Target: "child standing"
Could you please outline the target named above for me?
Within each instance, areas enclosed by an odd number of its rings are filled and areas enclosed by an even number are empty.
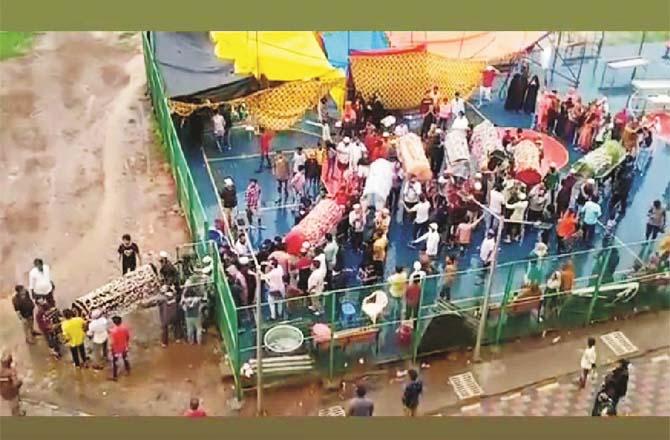
[[[583,352],[580,362],[581,372],[579,383],[580,388],[584,388],[589,374],[592,370],[595,374],[596,362],[596,352],[595,347],[596,341],[594,337],[589,337],[587,341],[587,348]]]

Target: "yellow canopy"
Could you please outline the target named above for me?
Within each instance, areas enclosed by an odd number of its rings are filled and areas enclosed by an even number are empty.
[[[215,46],[216,55],[221,59],[235,60],[235,72],[239,74],[252,74],[258,78],[262,75],[271,81],[303,81],[317,78],[328,79],[340,77],[344,79],[344,73],[330,65],[313,31],[217,31],[210,34]]]

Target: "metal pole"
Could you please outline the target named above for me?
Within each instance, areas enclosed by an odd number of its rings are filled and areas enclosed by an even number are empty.
[[[646,38],[646,33],[647,32],[643,31],[638,52],[638,57],[641,56]],[[635,79],[637,68],[636,66],[633,70],[631,78],[631,82]]]
[[[263,392],[262,369],[262,359],[263,355],[262,348],[263,343],[262,340],[262,302],[260,285],[261,283],[260,274],[261,268],[252,247],[250,236],[247,241],[248,247],[258,272],[258,279],[256,293],[256,347],[257,369],[257,416],[263,416],[263,410],[262,397]],[[257,30],[256,33],[256,62],[257,73],[260,79],[259,62],[259,35]]]
[[[260,272],[261,268],[257,266],[258,273],[256,287],[256,347],[257,369],[257,379],[256,383],[257,389],[257,407],[256,409],[258,417],[263,415],[263,405],[262,401],[263,397],[262,364],[262,359],[263,355],[262,350],[262,313],[261,282]]]
[[[581,74],[586,55],[586,41],[582,47],[582,52],[581,54],[579,67],[576,79],[575,86],[575,88],[579,86]]]
[[[554,58],[552,64],[551,78],[551,82],[553,83],[555,68],[556,61],[559,56],[560,47],[562,38],[562,32],[558,32],[558,40],[555,47],[554,54]]]
[[[473,360],[477,362],[481,361],[481,345],[486,327],[486,323],[493,279],[493,278],[497,264],[497,255],[498,257],[500,243],[505,222],[504,220],[499,220],[494,252],[489,270],[489,272],[484,295],[484,301],[482,306],[476,342],[473,355]]]

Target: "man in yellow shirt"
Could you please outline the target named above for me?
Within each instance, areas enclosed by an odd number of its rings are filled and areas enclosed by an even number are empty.
[[[70,348],[74,366],[80,369],[82,365],[86,368],[88,360],[86,354],[84,342],[86,337],[86,323],[84,319],[74,315],[73,311],[67,308],[63,313],[65,319],[62,321],[61,326],[62,332]]]
[[[398,319],[401,315],[402,310],[401,310],[407,286],[407,274],[402,266],[397,266],[395,273],[390,276],[387,280],[389,287],[390,300],[392,300],[392,310],[391,308],[392,319]]]
[[[388,242],[386,235],[380,231],[376,231],[374,236],[374,240],[372,246],[372,257],[374,264],[376,275],[381,278],[384,274],[384,270],[385,266]]]

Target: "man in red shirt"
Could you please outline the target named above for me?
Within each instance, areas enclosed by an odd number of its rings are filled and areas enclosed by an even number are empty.
[[[415,276],[411,281],[411,283],[406,289],[405,295],[406,305],[406,314],[405,319],[407,320],[417,318],[419,301],[421,294],[421,279],[419,276]]]
[[[207,415],[205,411],[199,407],[200,402],[198,398],[191,398],[189,406],[189,409],[185,411],[184,416],[191,418],[197,418],[206,417]]]
[[[127,327],[122,322],[122,318],[118,316],[114,316],[112,319],[114,326],[109,331],[109,341],[111,346],[112,362],[112,380],[116,381],[118,375],[117,360],[122,357],[126,373],[130,374],[130,365],[127,357],[129,348],[130,337],[130,333]]]
[[[479,100],[479,107],[481,107],[483,103],[483,98],[485,98],[487,102],[491,102],[492,98],[492,89],[493,83],[496,77],[500,72],[492,66],[488,65],[482,73],[482,82],[480,87]]]
[[[268,168],[272,170],[269,154],[273,137],[272,131],[261,127],[260,148],[260,159],[259,168],[256,172],[262,172],[263,168],[263,163],[266,159]]]

